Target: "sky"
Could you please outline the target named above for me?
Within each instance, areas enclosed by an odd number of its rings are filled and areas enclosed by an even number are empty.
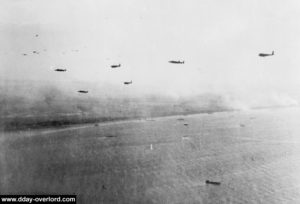
[[[58,0],[0,0],[0,76],[3,80],[46,81],[63,87],[82,82],[82,89],[117,87],[120,92],[130,89],[137,94],[147,93],[180,96],[193,96],[209,92],[228,93],[244,97],[270,95],[277,97],[284,95],[300,95],[300,63],[299,59],[300,51],[300,11],[300,2],[296,0],[230,0],[224,1],[216,0]],[[274,50],[275,56],[263,58],[257,56],[261,52],[270,53]],[[185,60],[185,65],[169,64],[168,60]],[[53,72],[53,68],[67,68],[67,73]],[[111,69],[110,64],[122,64],[120,69]],[[133,84],[125,88],[122,82],[131,80]],[[31,53],[36,50],[38,55]],[[89,82],[94,87],[89,87]]]

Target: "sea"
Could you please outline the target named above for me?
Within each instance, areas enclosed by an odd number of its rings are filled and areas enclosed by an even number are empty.
[[[235,204],[250,203],[274,204],[279,203],[300,203],[300,108],[296,107],[263,109],[203,114],[185,115],[114,122],[35,130],[0,132],[0,194],[68,194],[77,195],[77,203],[186,203],[231,203]]]

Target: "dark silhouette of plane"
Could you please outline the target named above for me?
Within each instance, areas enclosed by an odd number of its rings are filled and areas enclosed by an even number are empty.
[[[125,86],[126,85],[132,84],[132,80],[129,82],[124,82]]]
[[[53,71],[62,72],[66,72],[68,70],[64,69],[56,69]]]
[[[172,60],[170,61],[169,62],[169,63],[178,64],[184,64],[184,61],[178,61],[180,60],[176,61]]]
[[[38,37],[40,35],[36,34],[35,37]]]
[[[88,91],[84,90],[80,90],[77,92],[82,93],[88,93]]]
[[[35,54],[39,54],[39,52],[35,51],[32,52]]]
[[[27,56],[26,52],[25,54],[24,52],[23,56]]]
[[[273,56],[274,55],[274,51],[273,50],[271,54],[261,53],[259,53],[259,56],[262,57]]]
[[[111,68],[116,68],[121,67],[121,64],[117,64],[119,65],[111,65]]]

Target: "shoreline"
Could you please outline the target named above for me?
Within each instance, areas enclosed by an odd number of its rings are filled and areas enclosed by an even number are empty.
[[[62,129],[71,128],[77,126],[82,126],[94,124],[97,125],[114,123],[119,122],[146,121],[151,121],[155,119],[163,118],[194,115],[211,114],[223,112],[229,112],[240,111],[238,110],[219,110],[215,111],[203,111],[195,112],[177,113],[166,115],[160,115],[149,117],[118,117],[112,118],[114,117],[87,117],[83,118],[79,117],[73,118],[75,117],[63,117],[59,119],[51,119],[47,120],[43,119],[38,121],[39,117],[32,116],[31,118],[27,116],[25,117],[21,117],[10,119],[12,121],[7,121],[1,124],[0,130],[4,132],[24,131],[41,130],[49,129],[53,128]]]
[[[94,117],[96,116],[88,117],[77,117],[63,116],[62,118],[58,119],[41,120],[40,122],[38,119],[39,117],[34,116],[31,118],[27,116],[18,118],[19,121],[13,120],[5,124],[1,124],[0,130],[3,132],[28,131],[39,130],[45,130],[55,128],[58,130],[72,129],[73,128],[87,126],[97,126],[113,124],[120,123],[132,122],[149,121],[154,121],[161,118],[183,117],[195,115],[213,114],[218,113],[222,113],[226,112],[228,113],[232,112],[251,111],[270,110],[274,110],[290,108],[299,108],[299,106],[284,106],[280,107],[276,106],[277,107],[262,107],[252,108],[248,110],[241,110],[233,109],[210,111],[189,112],[183,113],[177,113],[166,115],[160,115],[149,117],[138,117],[140,116],[132,117]],[[26,123],[20,125],[17,123],[22,121],[21,120],[26,121]],[[9,124],[6,126],[4,125]]]

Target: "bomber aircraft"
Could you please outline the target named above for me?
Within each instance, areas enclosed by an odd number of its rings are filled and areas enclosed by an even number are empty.
[[[124,82],[125,86],[126,85],[132,84],[132,80],[129,82]]]
[[[169,63],[178,64],[184,64],[184,61],[179,61],[181,60],[175,61],[176,60],[173,60],[169,61]]]
[[[262,57],[273,56],[274,55],[274,51],[273,50],[271,54],[263,53],[259,53],[259,56]]]
[[[68,70],[64,69],[56,69],[53,71],[62,72],[66,72]]]
[[[85,94],[89,92],[85,90],[80,90],[77,92],[82,93],[84,93]]]
[[[121,67],[121,64],[117,64],[119,65],[111,65],[111,68],[116,68]]]

